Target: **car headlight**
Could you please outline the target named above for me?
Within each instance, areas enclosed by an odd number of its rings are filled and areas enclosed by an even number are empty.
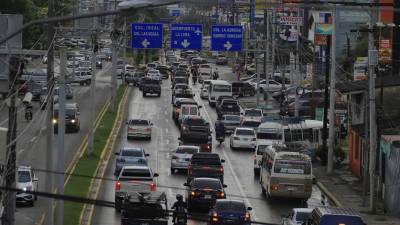
[[[27,192],[27,188],[25,187],[21,189],[25,192],[26,190]]]
[[[77,120],[73,119],[72,118],[71,123],[75,123],[76,121]]]
[[[57,119],[53,119],[52,121],[54,125],[55,124],[57,123]]]

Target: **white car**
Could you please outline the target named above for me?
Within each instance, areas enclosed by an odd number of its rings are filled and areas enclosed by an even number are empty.
[[[262,117],[263,117],[263,113],[262,109],[251,108],[247,108],[247,110],[246,108],[242,114],[242,119],[253,119],[261,121]]]
[[[203,83],[204,80],[212,80],[212,76],[211,73],[204,72],[200,72],[199,77],[199,83]]]
[[[203,99],[208,99],[208,91],[209,85],[205,85],[201,88],[200,97]]]
[[[312,208],[293,208],[292,210],[287,217],[284,217],[282,223],[284,225],[301,225],[305,223],[310,217],[313,210]]]
[[[264,81],[260,82],[260,92],[262,92],[263,93],[264,91],[273,92],[281,91],[282,89],[282,84],[278,82],[273,80],[269,80],[269,84],[267,86],[267,80],[262,80]],[[256,87],[255,85],[254,87]]]
[[[151,139],[152,129],[153,123],[150,122],[150,120],[144,119],[130,119],[127,123],[128,126],[127,131],[127,139],[134,138],[146,138]]]
[[[256,135],[255,130],[251,128],[239,127],[238,126],[233,133],[230,138],[230,145],[231,149],[240,148],[245,148],[254,149],[256,146]]]
[[[160,70],[152,69],[147,72],[147,76],[152,79],[161,81],[162,80],[162,76],[160,72],[158,71]]]
[[[192,155],[200,152],[200,148],[199,146],[181,145],[172,153],[171,164],[171,173],[174,173],[177,168],[177,170],[182,169],[187,169],[191,160]]]
[[[22,192],[18,192],[16,195],[16,204],[19,205],[27,205],[34,206],[34,201],[37,200],[37,195],[30,194],[25,192],[26,191],[38,191],[38,179],[34,173],[30,166],[19,166],[17,170],[16,184],[16,188],[22,190]]]

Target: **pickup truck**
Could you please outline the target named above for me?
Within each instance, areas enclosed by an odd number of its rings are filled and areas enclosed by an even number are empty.
[[[143,194],[150,193],[156,191],[155,177],[158,177],[158,174],[153,172],[148,166],[144,165],[136,165],[132,166],[125,166],[122,168],[115,184],[115,209],[120,212],[125,193],[138,193]]]
[[[224,115],[240,115],[240,108],[239,104],[237,100],[227,99],[223,99],[221,103],[216,107],[217,114],[220,118],[221,117]]]
[[[74,75],[68,78],[67,77],[67,81],[69,81],[69,83],[77,83],[81,85],[90,85],[91,83],[92,77],[92,73],[89,71],[76,71]]]
[[[220,179],[223,184],[224,169],[222,165],[222,163],[226,161],[222,159],[221,160],[217,153],[196,153],[192,155],[191,161],[188,167],[187,179],[187,183],[191,183],[190,182],[193,178],[200,177],[205,177],[216,178]]]
[[[144,97],[148,94],[157,94],[158,97],[162,96],[161,95],[161,86],[159,81],[157,80],[152,79],[148,78],[143,78],[141,83],[141,87],[143,96]]]

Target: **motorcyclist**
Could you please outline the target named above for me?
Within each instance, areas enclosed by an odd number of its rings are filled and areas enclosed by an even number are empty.
[[[177,194],[176,197],[177,201],[175,202],[171,208],[172,209],[174,209],[173,218],[173,223],[175,224],[178,214],[179,213],[183,212],[179,210],[185,209],[184,210],[188,207],[187,206],[186,204],[183,200],[183,196],[181,194]],[[186,216],[186,215],[187,214],[183,215]]]
[[[222,121],[219,119],[218,119],[215,124],[216,139],[221,138],[225,138],[225,134],[226,130],[224,125]]]
[[[29,103],[25,105],[25,119],[28,121],[32,120],[33,114],[32,109],[33,111],[33,108],[31,104]]]
[[[215,68],[215,70],[213,74],[213,79],[216,80],[219,78],[218,68]]]

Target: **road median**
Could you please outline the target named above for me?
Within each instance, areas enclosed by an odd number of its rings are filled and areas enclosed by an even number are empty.
[[[107,109],[101,118],[98,126],[95,130],[94,142],[94,151],[92,156],[88,156],[85,154],[81,154],[76,164],[70,173],[75,174],[84,175],[82,176],[71,176],[65,186],[65,194],[68,195],[80,197],[90,197],[96,194],[92,190],[100,180],[96,179],[89,179],[85,176],[94,177],[101,172],[104,162],[108,161],[113,146],[115,141],[116,135],[122,122],[123,107],[127,97],[128,89],[125,85],[119,87],[117,94],[117,100],[118,110],[112,112]],[[84,213],[88,207],[82,203],[70,202],[66,201],[64,205],[64,224],[71,225],[81,224]]]

